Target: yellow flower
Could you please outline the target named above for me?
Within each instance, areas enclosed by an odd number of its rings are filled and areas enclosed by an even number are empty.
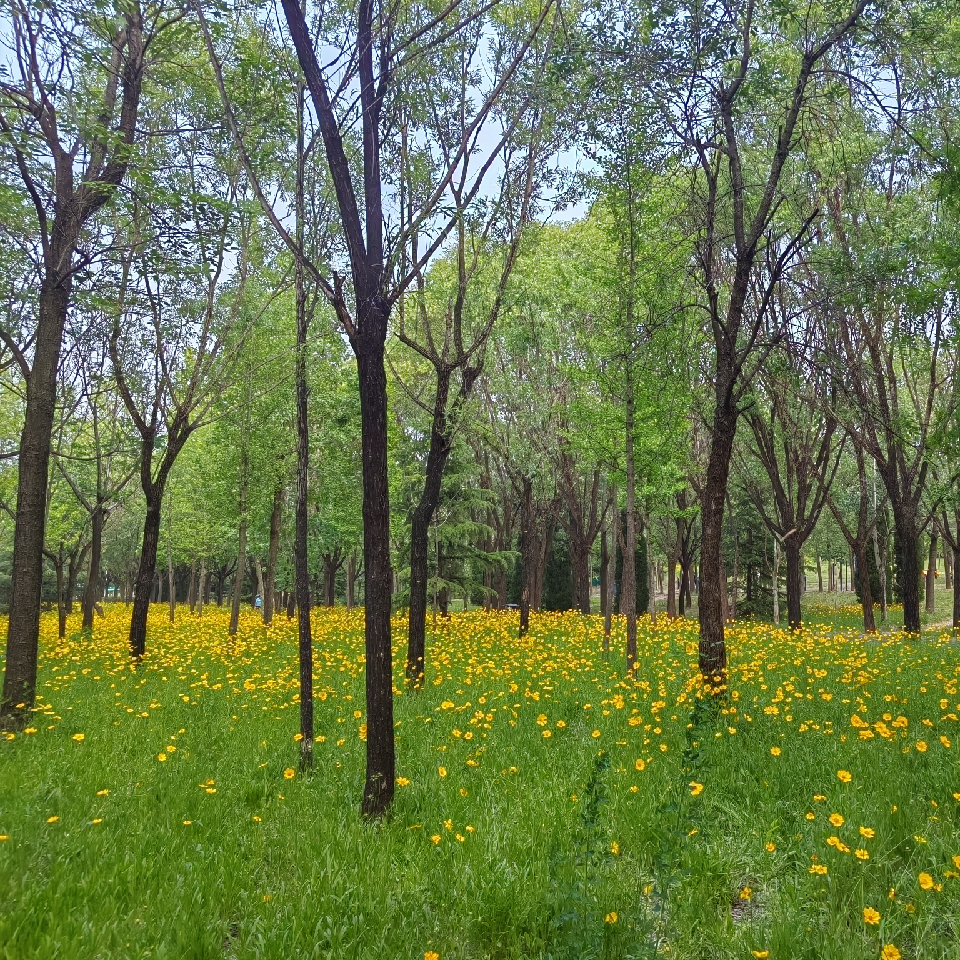
[[[875,909],[871,907],[865,907],[863,910],[863,918],[865,923],[872,925],[878,924],[881,918],[881,914]]]
[[[887,944],[882,948],[880,956],[881,956],[881,960],[901,960],[901,954],[894,944]]]
[[[183,824],[184,826],[188,826],[192,824],[192,821],[190,820],[183,820]]]
[[[826,865],[820,864],[814,864],[808,869],[811,874],[821,875],[825,875],[828,873],[828,869]]]
[[[935,884],[933,877],[929,874],[925,872],[920,872],[918,879],[920,887],[925,890],[929,890],[933,888]]]
[[[833,812],[829,817],[829,822],[836,827],[841,827],[845,822],[844,817],[838,813]]]
[[[72,736],[72,739],[78,742],[84,741],[85,737],[85,733],[77,733]]]
[[[848,783],[852,781],[852,776],[849,771],[848,771],[842,769],[837,771],[837,776],[840,781],[844,783]]]
[[[9,837],[9,836],[4,834],[0,836],[0,842],[8,841]]]
[[[859,847],[855,852],[855,857],[863,861],[869,860],[870,856],[868,851]]]
[[[438,834],[433,834],[430,839],[435,845],[439,844],[441,840],[441,836]]]
[[[635,769],[638,771],[643,771],[646,765],[644,759],[637,759],[635,763]]]
[[[157,760],[161,762],[165,762],[167,760],[167,756],[166,753],[161,753],[157,755]]]
[[[549,729],[544,729],[542,732],[542,737],[545,738],[550,738],[552,735],[552,731]]]
[[[923,753],[927,751],[928,747],[926,742],[922,740],[918,740],[916,743],[916,747],[917,751]]]
[[[599,738],[601,735],[601,731],[597,729],[595,729],[592,733],[593,738]]]
[[[782,752],[781,747],[775,746],[770,748],[770,752],[772,756],[779,757]],[[765,951],[763,955],[766,955]]]
[[[619,856],[621,848],[617,840],[611,842],[610,847],[611,851],[614,856]]]
[[[776,845],[772,842],[767,842],[765,845],[765,851],[773,853],[776,849]]]
[[[46,822],[49,824],[55,823],[59,821],[59,816],[52,816],[48,818],[47,818]]]
[[[860,834],[865,838],[870,839],[874,838],[875,834],[875,830],[862,826],[859,829]]]
[[[751,898],[753,894],[752,887],[746,886],[742,888],[739,894],[740,899],[747,900]]]
[[[615,924],[618,920],[618,915],[616,911],[612,911],[605,915],[605,922],[609,924]]]
[[[293,767],[289,767],[284,770],[283,774],[284,778],[289,780],[295,778],[296,772]]]
[[[704,789],[704,784],[692,781],[689,783],[690,791],[691,795],[695,797],[700,795]]]
[[[443,766],[438,766],[438,773],[441,778],[445,778],[447,775],[447,769]]]
[[[765,958],[769,957],[769,951],[765,950],[753,950],[752,953],[754,957],[758,958],[758,960],[765,960]]]
[[[410,781],[408,778],[402,777],[397,777],[396,780],[397,785],[401,787],[405,787],[409,785]]]
[[[424,952],[424,960],[440,960],[440,956],[437,952],[429,950]]]
[[[102,818],[96,818],[91,821],[92,824],[97,825],[95,824],[100,824],[103,822]]]
[[[104,789],[97,791],[96,795],[99,796],[104,796],[108,795],[110,791],[107,789]]]

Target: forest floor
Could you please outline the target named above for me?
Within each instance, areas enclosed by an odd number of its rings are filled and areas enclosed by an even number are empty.
[[[0,736],[0,957],[4,960],[167,958],[517,958],[810,958],[834,960],[955,957],[960,927],[960,653],[946,632],[917,641],[894,633],[868,644],[857,630],[811,620],[797,636],[758,622],[729,628],[730,687],[722,697],[703,697],[697,676],[695,621],[641,621],[637,679],[623,678],[623,623],[604,656],[600,617],[533,615],[529,637],[516,640],[517,614],[457,613],[428,637],[427,686],[418,694],[396,691],[398,793],[388,821],[369,826],[358,819],[365,749],[362,611],[315,611],[316,762],[311,774],[298,771],[296,625],[282,616],[266,629],[252,611],[244,614],[238,639],[228,639],[226,610],[208,609],[201,619],[181,610],[171,626],[161,606],[151,612],[147,657],[135,668],[125,653],[129,611],[117,604],[85,639],[71,618],[66,642],[57,643],[55,616],[42,619],[40,699],[30,728]],[[395,660],[400,684],[405,622],[395,619]]]

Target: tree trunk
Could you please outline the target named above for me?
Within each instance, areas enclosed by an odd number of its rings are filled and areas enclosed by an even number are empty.
[[[793,537],[788,536],[783,543],[786,562],[786,588],[788,621],[791,630],[795,631],[801,628],[802,560],[800,543]]]
[[[779,596],[779,567],[780,563],[779,542],[774,534],[773,540],[772,581],[773,623],[779,625],[780,621]]]
[[[412,517],[410,553],[410,596],[406,669],[407,686],[420,689],[423,684],[425,661],[425,631],[427,604],[429,539],[429,530],[439,499],[443,474],[450,450],[450,439],[445,429],[445,415],[449,391],[449,374],[438,368],[429,448],[422,491]]]
[[[621,599],[620,610],[627,618],[626,659],[626,671],[632,677],[636,672],[637,649],[636,572],[636,550],[637,542],[634,440],[635,418],[635,397],[632,372],[628,364],[625,379],[625,448],[626,470],[626,519],[624,536],[621,584]]]
[[[197,595],[196,612],[198,616],[202,616],[204,606],[207,602],[206,591],[208,575],[206,571],[205,558],[201,558],[198,576],[198,588]]]
[[[944,557],[945,577],[944,590],[950,590],[954,588],[954,572],[953,553],[946,543],[944,546]]]
[[[59,554],[54,557],[53,563],[56,579],[58,623],[58,637],[61,641],[65,638],[66,626],[65,589],[64,564],[64,556],[63,545],[61,544]]]
[[[147,619],[155,572],[161,520],[161,507],[163,495],[163,486],[159,482],[154,484],[151,492],[147,494],[147,500],[140,557],[134,592],[134,599],[129,638],[131,656],[140,657],[145,653]]]
[[[18,729],[25,725],[35,701],[48,474],[53,421],[57,395],[57,375],[63,330],[67,314],[73,273],[68,269],[62,278],[48,269],[41,286],[33,366],[26,383],[26,403],[18,456],[18,481],[6,654],[6,669],[0,707],[0,728]],[[54,252],[66,263],[70,258],[58,246]]]
[[[279,550],[283,500],[283,485],[279,483],[275,489],[270,519],[269,540],[268,553],[263,598],[263,615],[265,624],[271,623],[276,605],[276,570]]]
[[[702,497],[701,581],[699,599],[700,636],[698,656],[700,671],[705,680],[715,686],[725,683],[727,662],[724,629],[723,588],[725,584],[721,554],[723,519],[731,456],[737,423],[737,413],[719,401],[715,412],[710,451]]]
[[[169,620],[171,623],[175,622],[176,600],[176,588],[175,573],[173,561],[172,540],[168,545],[168,584]]]
[[[346,604],[348,609],[353,609],[355,605],[355,589],[357,570],[355,551],[351,550],[346,561]]]
[[[336,574],[339,568],[339,564],[336,557],[332,557],[328,555],[324,559],[324,599],[326,607],[333,607],[335,603]]]
[[[196,604],[196,560],[191,561],[189,585],[188,589],[187,602],[191,613],[194,613]]]
[[[901,562],[900,573],[903,598],[904,630],[911,633],[920,633],[920,611],[919,592],[920,566],[918,546],[919,534],[915,514],[905,503],[892,503],[897,534],[900,544]]]
[[[521,566],[520,616],[519,637],[523,637],[528,633],[531,596],[531,582],[533,578],[533,510],[532,479],[524,477],[522,483],[520,545]]]
[[[667,558],[666,562],[667,586],[667,617],[670,619],[676,619],[678,614],[677,609],[677,578],[676,574],[678,562],[678,555],[672,552]]]
[[[238,628],[240,610],[247,563],[246,557],[247,519],[245,505],[246,492],[245,487],[241,493],[241,509],[240,526],[238,540],[238,558],[235,575],[229,629],[229,635],[232,637],[236,635]]]
[[[358,329],[370,332],[354,340],[360,387],[362,435],[365,610],[366,697],[367,707],[366,772],[362,810],[366,817],[381,817],[392,800],[395,788],[395,749],[393,707],[393,677],[390,616],[391,612],[390,513],[387,462],[387,394],[384,361],[384,345],[388,309],[377,298],[366,305],[366,315],[358,317]]]
[[[820,556],[818,553],[816,564],[818,579],[818,590],[822,594],[824,585],[823,580],[822,561]]]
[[[584,543],[578,538],[570,537],[569,541],[571,552],[571,559],[573,575],[573,598],[574,608],[579,610],[581,614],[587,615],[591,614],[591,594],[590,561],[590,546],[584,547]]]
[[[876,633],[876,628],[869,570],[867,563],[867,557],[868,543],[860,540],[854,547],[855,558],[859,575],[859,582],[864,622],[864,633]]]
[[[934,526],[931,530],[930,543],[925,590],[925,611],[929,614],[933,614],[935,610],[935,593],[934,593],[937,570],[938,542],[938,536]]]
[[[960,629],[960,591],[955,584],[953,597],[952,622],[952,626],[954,630]],[[956,572],[960,567],[960,516],[957,517],[957,532],[958,542],[957,546],[952,549],[952,564],[954,572],[954,582],[956,585]]]
[[[261,602],[261,615],[264,608],[264,599],[265,590],[262,565],[259,556],[255,556],[253,562],[255,575],[257,583],[257,592],[254,601],[254,607],[256,607],[256,597],[259,597]]]
[[[608,530],[608,524],[606,521],[603,525],[600,536],[601,540],[600,545],[600,611],[606,622],[608,607],[607,586],[610,572],[609,567]],[[605,630],[605,640],[609,635]]]

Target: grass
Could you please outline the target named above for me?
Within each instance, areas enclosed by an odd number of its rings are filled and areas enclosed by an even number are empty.
[[[113,605],[90,640],[78,635],[58,646],[52,616],[42,621],[40,698],[31,730],[0,741],[0,959],[78,958],[454,958],[871,958],[955,958],[960,925],[960,767],[957,760],[960,652],[947,633],[918,640],[893,635],[865,642],[856,631],[811,625],[798,637],[763,624],[739,624],[729,630],[730,688],[725,697],[703,698],[697,678],[695,622],[642,622],[638,679],[625,680],[621,656],[603,657],[600,618],[534,615],[529,639],[516,641],[517,614],[457,613],[429,637],[426,690],[396,697],[399,790],[389,821],[364,826],[358,816],[364,765],[362,614],[339,609],[314,613],[318,740],[313,774],[298,772],[295,627],[284,616],[268,629],[245,613],[238,641],[227,639],[225,612],[208,610],[201,621],[180,610],[172,628],[159,607],[151,615],[148,655],[136,670],[125,655],[126,609]],[[405,624],[394,621],[398,684]]]

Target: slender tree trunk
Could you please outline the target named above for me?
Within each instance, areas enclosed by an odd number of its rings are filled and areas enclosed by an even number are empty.
[[[935,527],[931,529],[929,554],[925,590],[925,609],[928,614],[933,614],[935,610],[935,593],[934,593],[937,568],[938,544],[938,536]]]
[[[408,686],[419,689],[423,684],[425,661],[425,630],[427,606],[429,538],[429,530],[440,495],[443,474],[450,450],[450,439],[445,430],[445,415],[449,391],[449,373],[438,368],[430,442],[422,492],[412,517],[410,555],[410,597],[406,667],[406,678]]]
[[[954,567],[952,551],[945,542],[944,547],[944,556],[945,578],[944,589],[949,590],[954,589]]]
[[[229,630],[229,634],[232,638],[238,631],[239,616],[247,563],[246,552],[247,530],[247,483],[245,466],[241,465],[240,508],[240,523],[238,539],[238,556],[235,576]]]
[[[205,557],[201,557],[198,576],[198,585],[196,611],[198,616],[202,616],[203,609],[207,601],[206,591],[207,587],[208,576],[205,563]]]
[[[168,544],[168,584],[169,620],[171,623],[175,622],[176,602],[176,588],[175,573],[173,561],[172,540]]]
[[[817,556],[816,564],[818,579],[818,589],[821,594],[824,587],[822,565],[822,561],[820,555]]]
[[[66,625],[65,588],[64,565],[64,556],[63,545],[61,544],[59,553],[54,559],[53,563],[56,579],[58,623],[58,639],[65,639]]]
[[[867,563],[867,556],[868,544],[865,540],[861,540],[854,547],[855,556],[859,575],[859,581],[864,622],[864,633],[875,633],[877,628],[874,613],[874,603],[871,588],[869,570]]]
[[[617,491],[616,484],[611,483],[609,490],[608,516],[605,533],[609,540],[610,546],[607,553],[606,566],[606,581],[604,587],[605,603],[604,620],[603,651],[606,656],[610,653],[615,580],[614,560],[617,547],[618,534],[614,525],[619,523],[619,514],[617,510]]]
[[[48,475],[61,343],[70,295],[72,272],[68,270],[62,278],[49,269],[41,285],[33,367],[26,383],[26,405],[18,455],[18,481],[6,654],[6,669],[0,707],[0,727],[18,729],[25,725],[35,700]],[[51,253],[67,264],[70,260],[58,246]]]
[[[259,556],[255,556],[253,562],[255,575],[257,583],[257,595],[261,601],[261,615],[264,609],[264,601],[265,589],[262,564]],[[256,606],[256,599],[254,599],[254,606]]]
[[[196,604],[196,560],[191,561],[189,585],[188,589],[187,602],[191,613],[194,613]]]
[[[676,553],[671,553],[667,558],[666,562],[667,586],[667,618],[672,619],[677,619],[677,578],[676,574],[678,562],[678,557]]]
[[[348,609],[353,609],[355,605],[355,588],[357,569],[355,553],[351,550],[347,558],[346,565],[346,604]]]
[[[163,487],[158,482],[147,495],[147,500],[139,565],[134,590],[134,599],[129,638],[131,656],[140,657],[145,653],[147,619],[155,572],[160,530]]]
[[[632,371],[628,363],[626,375],[625,424],[626,494],[626,518],[623,550],[620,611],[626,616],[627,624],[626,653],[626,670],[629,675],[635,675],[637,656],[636,562],[637,533],[636,521],[635,459],[634,455],[635,399]]]
[[[276,583],[276,571],[279,549],[283,499],[284,490],[282,484],[278,483],[274,493],[270,522],[268,554],[263,596],[263,615],[265,624],[271,623],[275,611]]]
[[[324,599],[326,607],[333,607],[335,604],[335,598],[336,576],[339,566],[334,557],[325,558],[324,565]]]
[[[953,604],[952,613],[953,617],[952,624],[954,630],[960,629],[960,590],[956,585],[956,572],[960,567],[960,513],[957,516],[957,546],[952,548],[952,563],[955,577],[954,584]]]
[[[609,573],[608,523],[604,522],[600,535],[601,540],[600,545],[600,612],[606,621],[608,607],[607,588]],[[609,636],[605,632],[605,637]]]
[[[531,598],[531,582],[533,578],[533,507],[532,480],[524,476],[522,489],[520,542],[521,568],[520,615],[519,636],[523,637],[528,633]]]
[[[780,560],[779,543],[776,536],[773,536],[772,586],[773,616],[773,622],[779,626],[780,620],[779,597],[779,570]]]

